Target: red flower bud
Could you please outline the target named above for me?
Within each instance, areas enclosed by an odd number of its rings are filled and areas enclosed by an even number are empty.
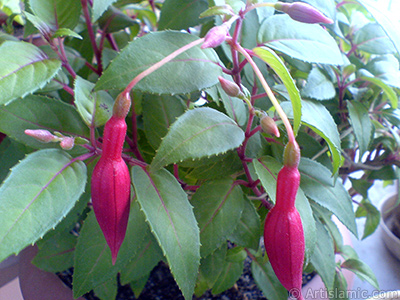
[[[25,133],[26,134],[32,137],[41,142],[46,143],[52,142],[55,141],[59,141],[59,138],[56,136],[52,134],[47,130],[37,129],[39,130],[32,130],[28,129],[24,131]]]
[[[281,283],[288,291],[292,291],[294,296],[299,300],[304,299],[301,293],[303,264],[305,249],[304,233],[300,216],[295,206],[295,200],[300,181],[300,175],[297,167],[291,167],[285,166],[279,171],[277,182],[276,204],[270,211],[266,218],[264,228],[264,239],[265,249],[273,269],[277,277]]]
[[[202,49],[209,48],[214,48],[220,45],[226,40],[228,32],[229,32],[229,26],[225,23],[221,25],[211,28],[206,35],[205,38],[204,42],[201,47]]]
[[[332,24],[334,21],[327,17],[318,10],[312,6],[306,3],[301,2],[287,3],[277,2],[274,6],[275,9],[282,11],[289,15],[293,19],[300,22],[307,23],[323,23]]]
[[[131,181],[128,167],[121,156],[127,128],[125,117],[128,113],[131,101],[128,95],[120,94],[116,100],[113,109],[113,115],[107,122],[104,129],[102,155],[94,169],[91,182],[91,190],[93,209],[97,220],[104,235],[112,255],[112,263],[115,264],[118,253],[125,236],[129,216],[130,204],[130,197]]]

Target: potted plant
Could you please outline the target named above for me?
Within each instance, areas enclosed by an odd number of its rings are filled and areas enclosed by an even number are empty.
[[[163,1],[27,0],[21,8],[16,0],[5,3],[2,9],[8,16],[0,36],[0,130],[3,134],[0,146],[0,261],[34,243],[39,250],[32,262],[41,269],[55,273],[73,269],[73,295],[76,299],[90,292],[101,299],[115,299],[119,287],[129,285],[137,297],[148,280],[151,270],[161,261],[169,268],[183,298],[191,299],[208,291],[218,294],[232,287],[242,274],[245,259],[251,260],[251,274],[268,299],[287,299],[288,293],[300,300],[302,271],[319,273],[328,291],[344,292],[347,284],[341,271],[348,269],[377,286],[376,280],[370,269],[343,240],[332,217],[336,218],[357,237],[356,217],[367,217],[362,239],[371,234],[379,223],[379,212],[368,202],[368,190],[375,179],[394,180],[398,163],[399,89],[399,36],[383,17],[360,1],[323,1],[287,2],[248,0],[202,1],[167,0]],[[356,195],[362,195],[362,201],[351,200]],[[335,253],[343,258],[335,262]],[[362,177],[351,176],[360,171]]]

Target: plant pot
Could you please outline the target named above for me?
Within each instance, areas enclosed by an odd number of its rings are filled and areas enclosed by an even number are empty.
[[[397,194],[390,197],[385,201],[383,203],[381,207],[381,216],[382,220],[380,224],[382,231],[382,237],[387,248],[396,258],[400,260],[400,238],[393,233],[393,228],[396,227],[400,229],[400,205],[395,206],[397,199],[398,195]]]
[[[64,285],[56,274],[43,271],[32,264],[31,261],[37,252],[36,246],[29,246],[22,251],[18,256],[11,256],[0,264],[0,299],[25,300],[74,300],[71,289]],[[77,298],[80,300],[85,300],[82,298]]]

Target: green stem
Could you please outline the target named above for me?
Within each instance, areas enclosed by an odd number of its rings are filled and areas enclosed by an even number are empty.
[[[177,56],[193,47],[198,45],[204,42],[204,38],[203,38],[196,40],[180,48],[170,54],[161,60],[142,72],[135,77],[128,85],[123,92],[127,93],[131,93],[130,92],[137,83],[142,79],[158,69],[173,59]]]
[[[295,137],[293,129],[287,116],[280,105],[262,74],[260,70],[252,58],[246,50],[238,44],[233,45],[245,58],[249,62],[253,69],[256,75],[259,79],[270,100],[274,106],[284,125],[286,129],[288,134],[289,142],[295,143]]]

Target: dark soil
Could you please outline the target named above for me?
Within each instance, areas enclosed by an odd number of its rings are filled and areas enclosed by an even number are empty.
[[[168,267],[165,263],[160,262],[152,271],[147,284],[137,299],[128,285],[124,286],[119,285],[118,294],[115,300],[184,300],[182,294],[173,278]],[[212,295],[210,291],[207,292],[199,298],[194,296],[193,295],[193,300],[266,300],[261,290],[257,287],[250,271],[251,259],[246,259],[243,273],[241,277],[232,288],[218,295]],[[72,287],[72,270],[69,272],[65,272],[58,275],[68,286]],[[85,295],[85,298],[89,300],[100,300],[92,292]],[[304,284],[311,280],[315,274],[303,275],[303,284]]]

